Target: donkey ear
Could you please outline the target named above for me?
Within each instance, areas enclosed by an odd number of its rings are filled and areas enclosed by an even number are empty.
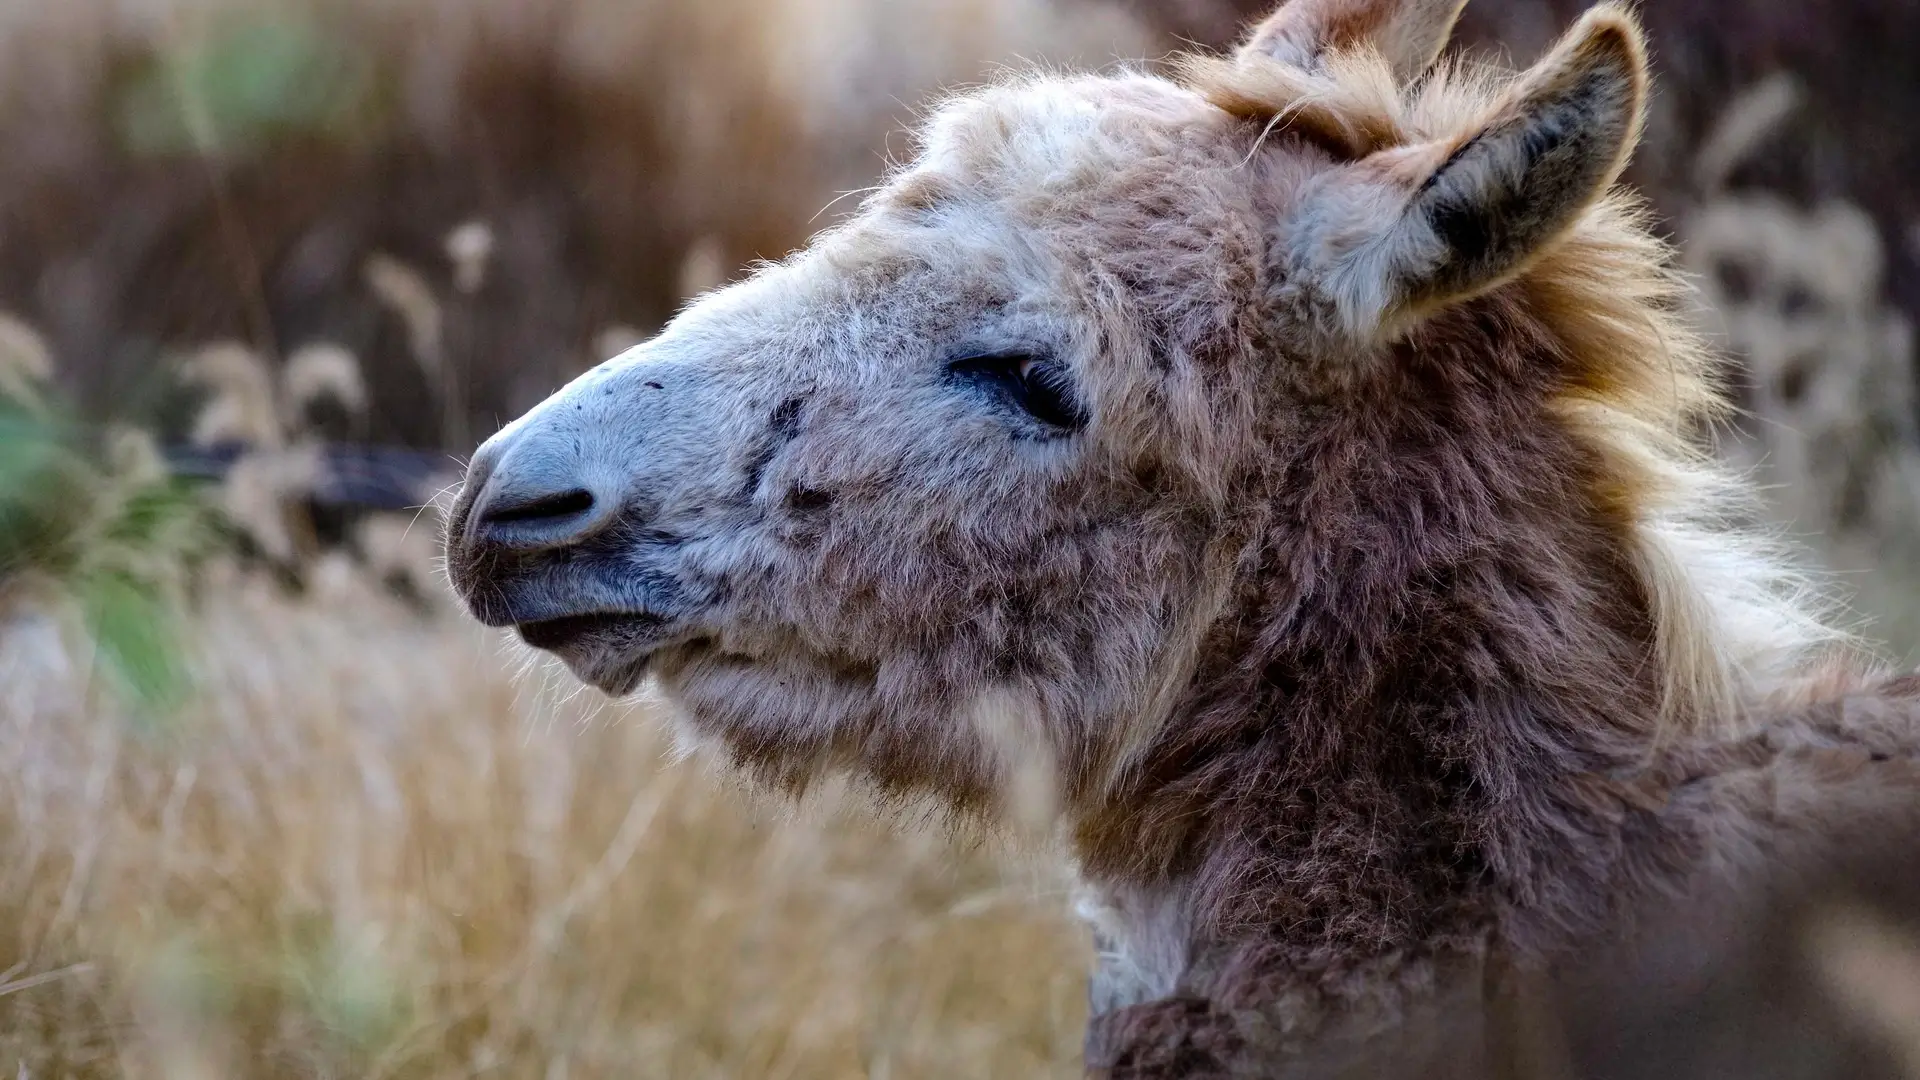
[[[1332,302],[1348,332],[1371,336],[1425,310],[1486,291],[1519,274],[1533,258],[1548,248],[1618,179],[1638,138],[1649,83],[1641,30],[1624,8],[1605,4],[1588,12],[1545,59],[1521,76],[1490,118],[1460,138],[1382,151],[1353,165],[1348,175],[1330,174],[1328,187],[1305,206],[1291,260],[1307,286]]]
[[[1323,53],[1364,43],[1373,45],[1389,62],[1397,78],[1406,82],[1427,72],[1445,45],[1466,0],[1290,0],[1256,27],[1240,50],[1239,56],[1263,55],[1308,71],[1318,69]]]

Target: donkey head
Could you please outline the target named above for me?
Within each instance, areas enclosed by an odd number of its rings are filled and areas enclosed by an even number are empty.
[[[1413,395],[1496,401],[1521,425],[1565,426],[1549,399],[1583,379],[1531,308],[1556,302],[1533,292],[1497,305],[1599,212],[1635,140],[1647,87],[1641,38],[1628,13],[1607,5],[1590,12],[1540,64],[1514,78],[1431,70],[1463,0],[1293,0],[1256,29],[1237,56],[1191,60],[1182,76],[1037,77],[965,94],[942,105],[921,131],[919,155],[806,250],[692,304],[656,337],[588,372],[491,438],[475,455],[447,535],[450,576],[474,615],[560,657],[581,679],[620,695],[652,675],[693,732],[767,778],[797,784],[825,770],[852,770],[888,789],[933,790],[965,806],[989,799],[1018,755],[1050,763],[1067,804],[1093,799],[1163,731],[1223,626],[1244,618],[1253,594],[1307,586],[1308,564],[1273,565],[1274,533],[1366,548],[1364,528],[1335,535],[1299,515],[1294,496],[1397,468],[1390,449],[1303,469],[1329,418],[1368,416]]]

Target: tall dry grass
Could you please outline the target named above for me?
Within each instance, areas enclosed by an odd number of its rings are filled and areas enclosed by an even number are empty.
[[[1096,67],[1166,48],[1111,0],[71,0],[58,4],[0,4],[0,301],[38,327],[88,411],[171,424],[182,404],[165,370],[181,354],[233,339],[277,364],[309,346],[342,346],[363,360],[370,411],[360,437],[460,452],[605,355],[604,342],[656,329],[691,292],[719,282],[757,258],[779,258],[836,215],[827,204],[874,181],[917,110],[942,89],[980,81],[1001,65],[1040,62]]]
[[[1800,81],[1779,73],[1748,88],[1730,102],[1697,153],[1694,170],[1701,197],[1677,223],[1685,264],[1700,288],[1702,324],[1729,358],[1729,380],[1742,414],[1720,449],[1765,485],[1774,516],[1809,543],[1849,587],[1872,632],[1907,661],[1920,661],[1920,398],[1916,391],[1914,326],[1888,296],[1889,246],[1871,214],[1855,202],[1835,198],[1804,207],[1774,193],[1727,190],[1724,183],[1748,161],[1765,154],[1769,139],[1805,105]]]
[[[54,605],[17,609],[0,630],[0,927],[0,1074],[25,1076],[1021,1077],[1076,1074],[1087,956],[1055,877],[934,829],[882,832],[848,795],[825,794],[798,812],[741,797],[696,762],[673,763],[656,706],[607,707],[540,673],[514,678],[525,659],[484,632],[411,616],[369,585],[295,604],[241,582],[215,591],[182,643],[198,691],[167,715],[141,715],[92,677],[86,649]]]
[[[477,632],[403,611],[356,569],[336,565],[296,604],[245,573],[215,575],[180,642],[194,690],[162,716],[128,705],[53,586],[0,599],[0,927],[0,1072],[31,1076],[1033,1076],[1077,1073],[1086,956],[1055,877],[928,829],[886,833],[847,796],[824,793],[801,815],[744,800],[693,764],[670,765],[659,716],[597,707],[543,678],[515,681],[519,663]],[[351,0],[170,0],[0,11],[0,113],[12,152],[0,171],[1,291],[46,337],[69,386],[100,398],[100,366],[120,363],[142,378],[173,354],[206,359],[210,343],[239,338],[267,356],[344,344],[371,361],[372,434],[395,438],[397,402],[431,415],[416,436],[464,449],[475,415],[517,411],[583,364],[609,324],[652,325],[680,295],[800,240],[824,201],[876,174],[887,135],[931,86],[979,77],[988,59],[1083,52],[1096,64],[1143,40],[1116,14],[1039,0],[904,4],[881,0],[377,4]],[[300,544],[272,542],[293,478],[240,472],[216,500],[255,546],[284,562]],[[231,420],[277,419],[271,378]],[[262,47],[284,53],[278,75],[248,66]]]

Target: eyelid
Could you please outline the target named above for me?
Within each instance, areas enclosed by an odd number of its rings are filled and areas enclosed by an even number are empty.
[[[1044,350],[1010,350],[969,353],[948,361],[948,373],[987,381],[1011,405],[1040,423],[1060,432],[1075,432],[1085,427],[1089,417],[1074,391],[1070,373]]]
[[[1049,356],[1042,350],[1016,347],[1003,349],[983,348],[960,352],[947,361],[948,367],[982,366],[996,362],[1009,367],[1044,362]]]

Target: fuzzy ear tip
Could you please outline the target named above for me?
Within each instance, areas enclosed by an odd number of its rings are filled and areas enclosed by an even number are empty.
[[[1643,73],[1647,65],[1647,47],[1644,33],[1633,9],[1623,4],[1604,3],[1591,8],[1584,14],[1572,35],[1582,52],[1614,59],[1638,73]]]
[[[1650,93],[1651,77],[1646,38],[1634,10],[1625,4],[1608,2],[1589,9],[1565,38],[1562,55],[1566,67],[1595,74],[1605,73],[1602,77],[1620,86],[1635,134],[1629,141],[1637,143],[1637,134]]]

